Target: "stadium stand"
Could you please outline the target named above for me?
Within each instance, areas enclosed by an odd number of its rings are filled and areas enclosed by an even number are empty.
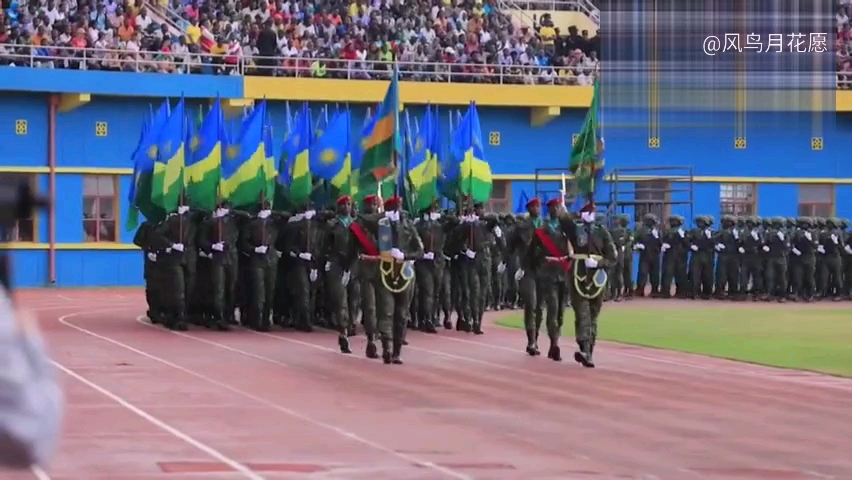
[[[599,41],[596,28],[591,32],[570,24],[565,30],[553,22],[567,11],[586,19],[597,10],[586,0],[495,3],[491,0],[355,0],[350,3],[338,0],[303,1],[221,0],[159,0],[154,3],[138,0],[125,2],[86,0],[6,0],[0,16],[0,65],[144,72],[327,77],[359,79],[385,79],[395,57],[404,79],[413,81],[589,85],[598,69]]]
[[[838,0],[836,18],[837,36],[835,48],[836,52],[837,82],[838,89],[847,89],[852,88],[852,25],[850,25],[850,16],[852,16],[852,1],[848,0]]]

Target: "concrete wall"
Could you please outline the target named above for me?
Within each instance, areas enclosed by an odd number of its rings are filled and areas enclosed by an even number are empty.
[[[755,114],[748,117],[747,148],[734,149],[733,115],[714,113],[688,113],[664,116],[661,120],[660,148],[650,149],[644,114],[604,111],[607,171],[631,166],[690,165],[698,179],[693,186],[694,212],[719,215],[719,183],[757,182],[757,214],[795,216],[798,202],[798,183],[812,178],[844,179],[852,184],[852,166],[842,146],[852,141],[852,116],[831,115],[821,119],[822,131],[813,129],[814,119],[808,114]],[[56,253],[57,286],[137,285],[142,283],[141,253],[121,245],[83,245],[82,213],[83,167],[131,169],[129,156],[136,143],[143,116],[163,99],[94,96],[91,102],[69,112],[56,114],[57,214],[56,242],[62,247]],[[480,108],[486,155],[495,174],[514,177],[509,186],[512,210],[523,192],[532,197],[537,189],[532,176],[539,167],[567,168],[571,135],[580,129],[585,111],[567,111],[544,127],[530,127],[529,109]],[[16,168],[34,170],[41,192],[47,192],[48,182],[45,168],[48,164],[48,96],[44,93],[0,93],[0,144],[4,145],[0,168],[8,172]],[[35,246],[18,245],[13,254],[16,283],[21,286],[44,286],[48,278],[47,217],[43,212],[37,220],[38,234]],[[852,185],[834,184],[838,216],[852,217]],[[279,142],[286,129],[285,103],[273,103],[271,112]],[[130,176],[125,174],[119,178],[119,223],[123,223]],[[366,108],[360,105],[351,107],[357,128],[365,117]],[[822,137],[826,147],[821,151],[811,150],[811,137]],[[448,119],[449,109],[443,109],[442,126],[444,137],[449,136]],[[539,190],[558,190],[557,180],[539,183]],[[107,126],[107,136],[96,136],[95,123],[102,122]],[[130,244],[133,232],[121,231],[119,244]],[[25,119],[28,133],[18,135],[14,125]],[[488,145],[488,135],[499,132],[500,145]],[[687,206],[674,206],[673,213],[691,214]],[[414,107],[410,110],[412,121],[421,114],[423,108]],[[598,198],[606,200],[610,186],[604,184]],[[200,100],[192,100],[189,108],[198,108]],[[316,119],[322,106],[313,104]],[[669,171],[662,174],[681,175],[683,171]],[[622,191],[633,186],[619,184]]]

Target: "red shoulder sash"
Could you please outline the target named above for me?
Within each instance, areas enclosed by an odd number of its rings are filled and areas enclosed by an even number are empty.
[[[570,272],[570,263],[564,256],[555,244],[552,238],[547,233],[544,228],[538,228],[534,230],[536,235],[550,256],[560,258],[560,264],[566,272]]]
[[[358,240],[367,255],[374,256],[378,256],[380,253],[376,245],[364,230],[358,222],[354,221],[350,224],[350,229]]]

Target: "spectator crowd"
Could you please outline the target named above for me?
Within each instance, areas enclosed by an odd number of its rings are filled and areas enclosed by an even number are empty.
[[[588,85],[598,70],[599,37],[572,27],[561,33],[548,14],[525,22],[498,9],[494,0],[188,0],[128,0],[124,3],[114,0],[4,0],[0,17],[0,65],[144,72],[235,74],[277,76],[307,76],[325,78],[380,79],[388,77],[393,60],[397,59],[403,79],[416,81]]]
[[[835,48],[837,75],[837,82],[838,88],[847,89],[852,88],[852,25],[850,25],[850,16],[852,16],[852,0],[840,0],[837,5],[836,20],[837,36]]]

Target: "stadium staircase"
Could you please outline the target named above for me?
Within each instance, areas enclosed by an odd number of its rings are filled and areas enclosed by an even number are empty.
[[[156,0],[143,0],[155,22],[167,25],[169,29],[169,33],[173,36],[179,36],[184,34],[187,22],[181,18],[180,14],[169,7],[161,4]]]

